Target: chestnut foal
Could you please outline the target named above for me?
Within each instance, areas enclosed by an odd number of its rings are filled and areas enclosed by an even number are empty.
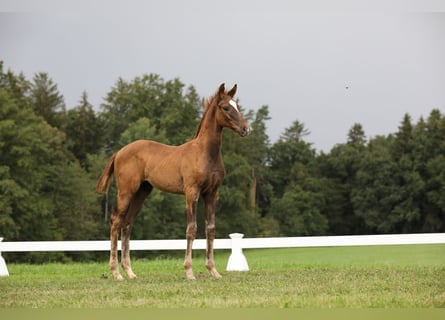
[[[139,140],[126,145],[111,157],[97,183],[96,190],[100,193],[106,193],[109,187],[113,173],[115,177],[118,189],[116,206],[110,220],[111,224],[110,237],[111,242],[110,261],[110,268],[114,277],[118,280],[124,280],[119,271],[117,251],[118,232],[121,231],[122,249],[122,266],[129,279],[137,277],[131,268],[129,248],[130,237],[135,219],[145,199],[150,193],[154,187],[166,192],[184,194],[186,202],[187,222],[186,234],[187,242],[184,265],[187,279],[195,279],[192,269],[192,245],[197,233],[197,224],[196,220],[198,199],[201,195],[205,203],[205,215],[207,244],[206,249],[206,266],[213,277],[217,278],[221,277],[215,267],[213,251],[213,244],[215,236],[215,210],[218,197],[218,189],[222,182],[225,175],[225,170],[221,152],[222,144],[222,131],[224,127],[230,128],[243,137],[250,133],[250,128],[233,98],[237,89],[236,85],[229,91],[225,91],[225,87],[222,83],[217,91],[205,104],[205,110],[195,135],[193,139],[179,146],[171,146],[148,140]]]

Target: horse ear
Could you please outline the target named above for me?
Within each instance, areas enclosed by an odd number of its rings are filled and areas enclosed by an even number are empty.
[[[219,95],[223,95],[225,92],[225,83],[222,83],[219,87],[218,91]]]
[[[232,89],[228,92],[228,95],[233,98],[236,93],[237,89],[237,84],[235,84]]]

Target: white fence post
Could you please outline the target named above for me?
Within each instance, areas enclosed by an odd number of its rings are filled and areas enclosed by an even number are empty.
[[[242,237],[243,239],[244,234],[238,233],[233,233],[229,235],[232,240],[232,251],[228,261],[226,271],[248,271],[249,269],[246,258],[245,257],[242,251],[241,243]]]
[[[6,263],[4,259],[1,254],[1,243],[3,240],[2,236],[1,238],[0,236],[0,277],[5,277],[9,276],[9,273],[7,268]]]

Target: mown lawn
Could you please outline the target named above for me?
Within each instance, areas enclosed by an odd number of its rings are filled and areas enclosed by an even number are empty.
[[[205,269],[202,252],[195,254],[194,269],[197,281],[188,281],[183,278],[182,259],[168,258],[151,260],[139,259],[133,261],[133,270],[139,275],[137,279],[118,282],[110,277],[106,261],[99,263],[81,263],[32,265],[8,263],[10,277],[0,279],[0,307],[108,307],[205,308],[213,307],[230,308],[246,307],[253,308],[299,308],[418,308],[445,307],[445,245],[412,245],[402,246],[311,248],[244,250],[251,272],[223,272],[230,252],[216,251],[217,266],[223,275],[222,279],[212,279]]]

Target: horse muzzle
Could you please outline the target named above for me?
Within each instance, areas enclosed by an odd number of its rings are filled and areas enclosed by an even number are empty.
[[[241,126],[239,131],[238,132],[241,137],[243,137],[248,136],[251,132],[252,130],[250,126],[248,125],[246,126]]]

